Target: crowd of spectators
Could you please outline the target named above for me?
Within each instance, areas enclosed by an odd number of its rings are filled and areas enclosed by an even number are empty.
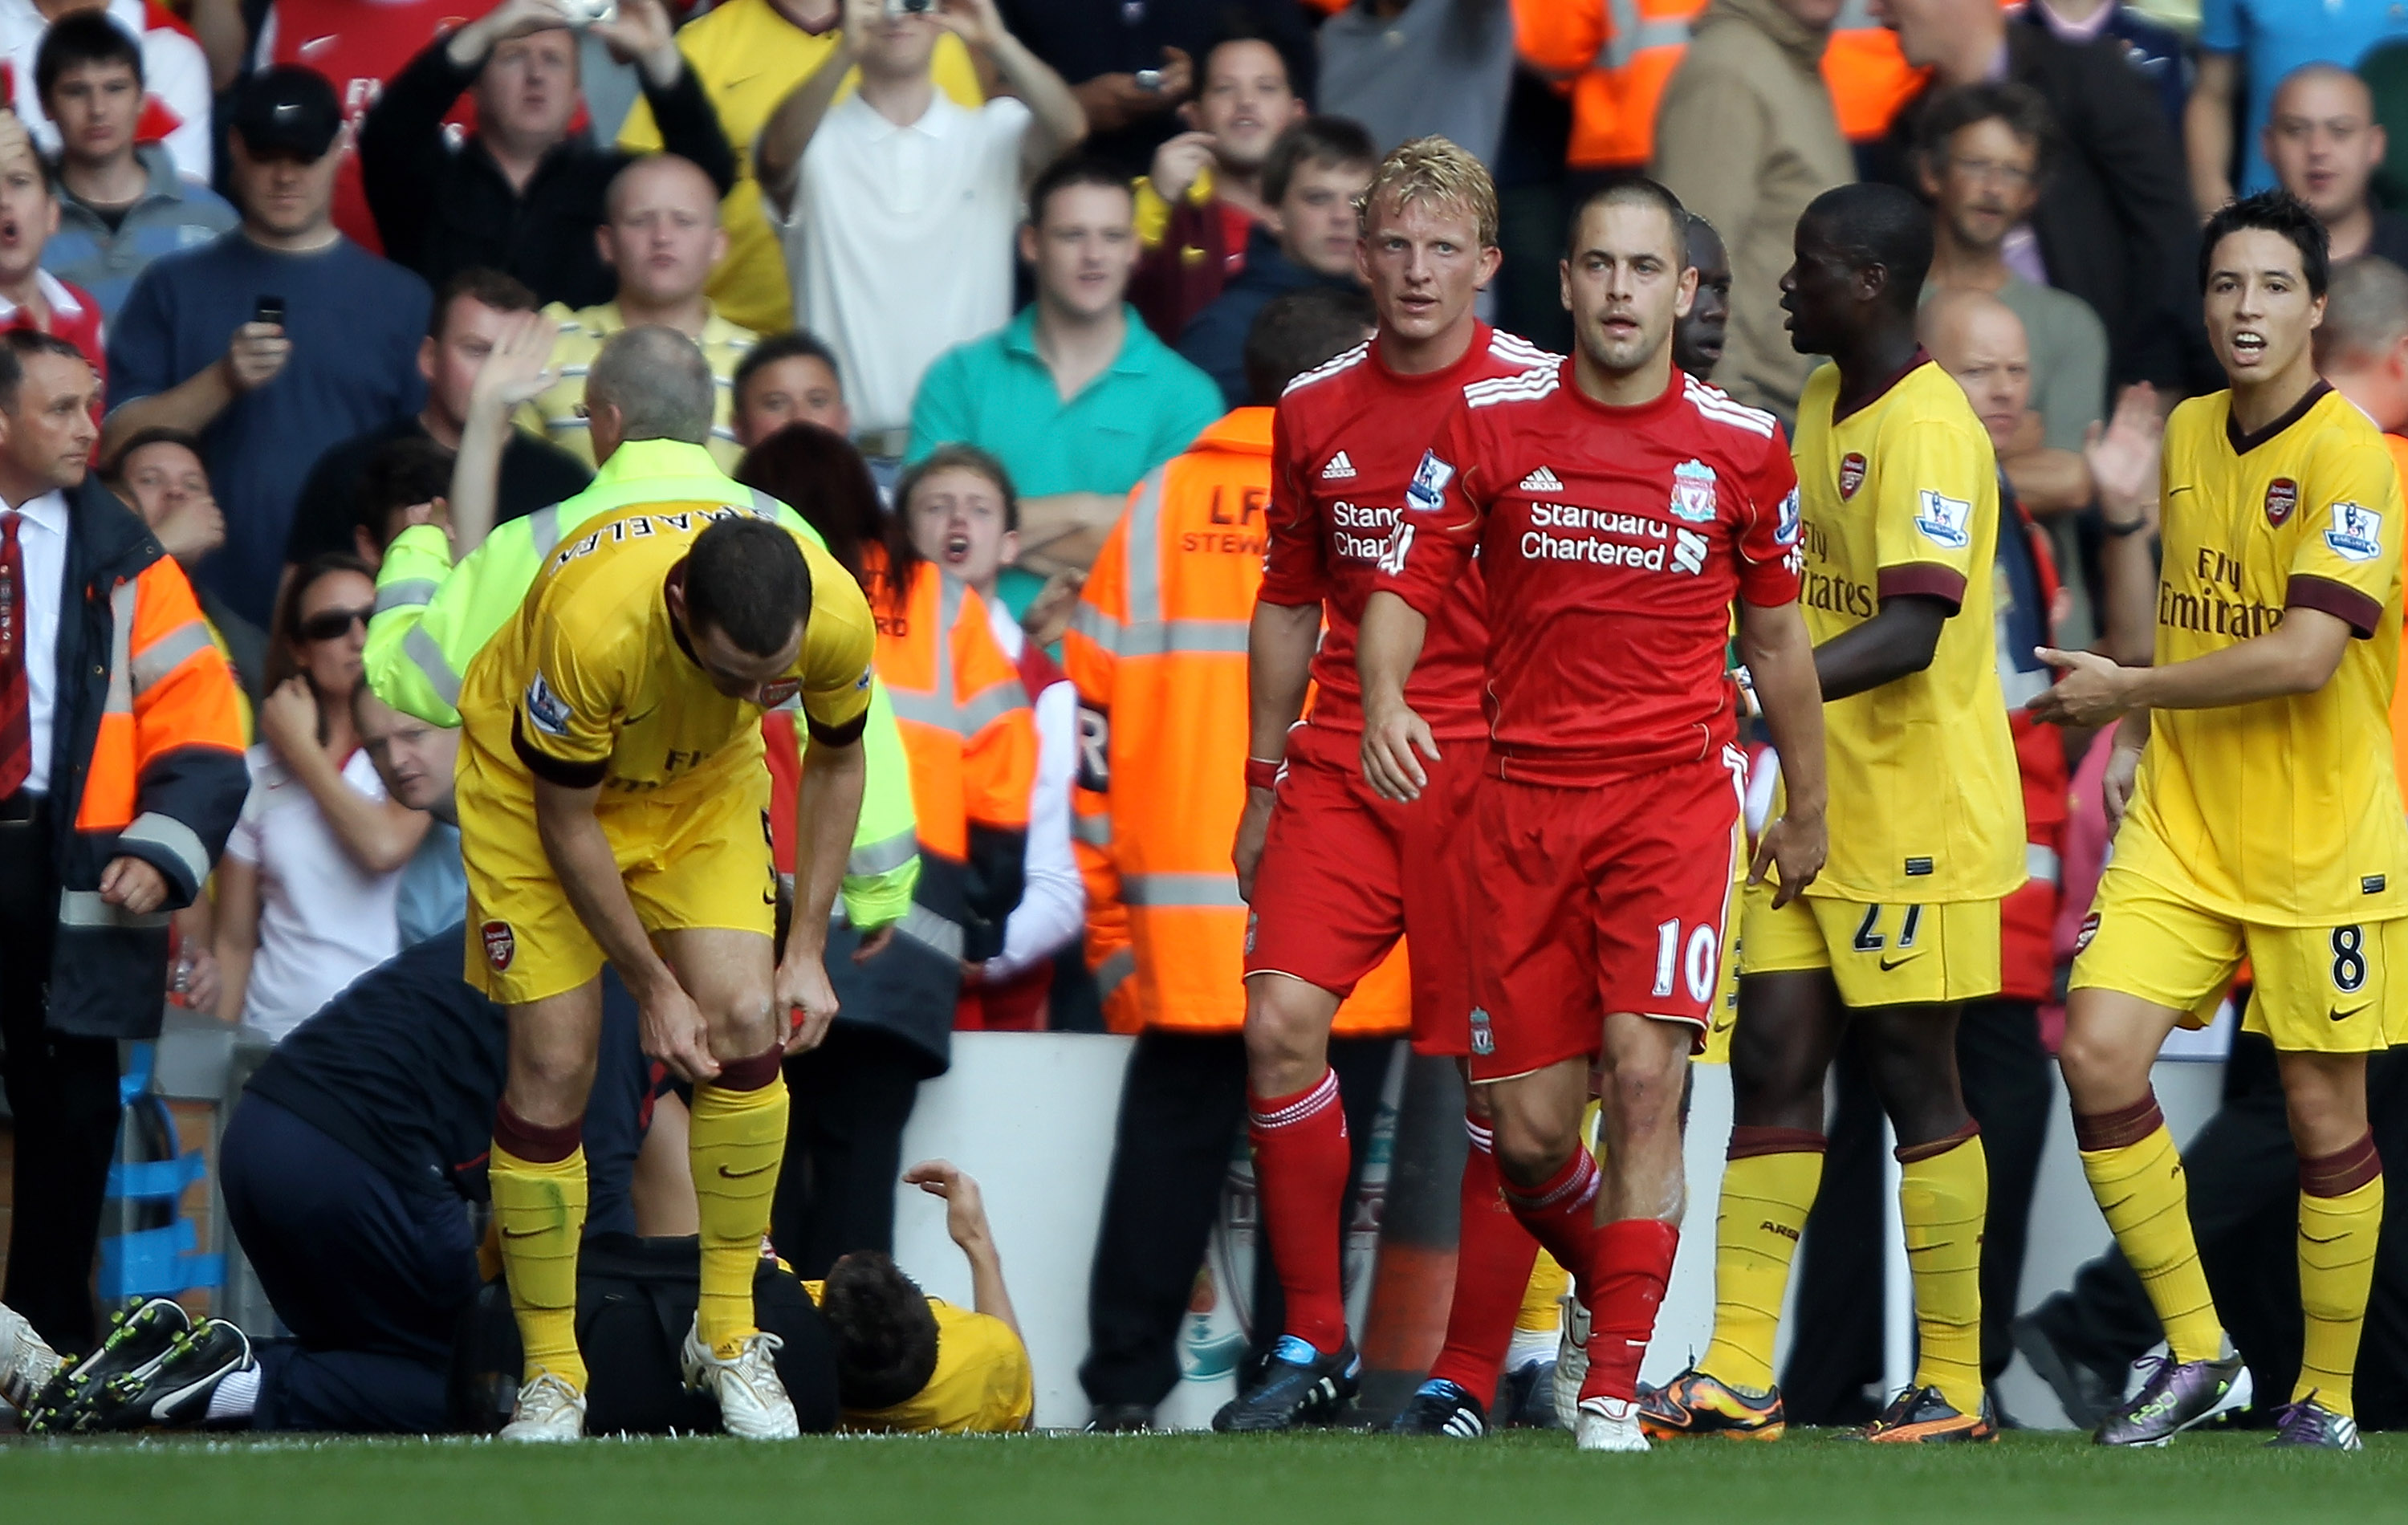
[[[1827,0],[945,0],[929,13],[863,0],[621,0],[596,22],[566,0],[505,0],[457,22],[432,0],[0,1],[10,113],[0,113],[0,324],[86,359],[96,381],[89,465],[189,579],[208,637],[234,674],[249,783],[185,832],[215,865],[213,892],[172,901],[177,1000],[280,1039],[364,973],[461,916],[457,830],[433,813],[453,733],[383,701],[361,678],[369,622],[519,519],[539,554],[575,526],[569,504],[617,490],[630,412],[595,367],[619,335],[684,336],[710,379],[708,425],[633,440],[790,503],[882,601],[882,666],[915,613],[923,574],[947,590],[949,664],[1010,674],[1016,741],[964,725],[937,813],[966,824],[960,843],[932,846],[931,782],[909,744],[921,847],[960,869],[953,936],[912,944],[944,977],[890,988],[796,1088],[827,1101],[780,1209],[818,1271],[891,1236],[891,1211],[804,1201],[805,1177],[885,1192],[915,1086],[942,1070],[953,1028],[1144,1028],[1149,1018],[1081,954],[1096,914],[1069,856],[1078,698],[1050,655],[1124,506],[1226,414],[1263,403],[1264,333],[1362,288],[1356,201],[1382,155],[1412,137],[1445,135],[1493,166],[1504,199],[1502,269],[1481,307],[1506,331],[1556,340],[1554,269],[1565,198],[1606,175],[1650,172],[1691,208],[1701,288],[1680,363],[1790,424],[1813,362],[1787,342],[1782,286],[1799,210],[1839,183],[1885,180],[1931,207],[1928,344],[1984,406],[2002,472],[2062,593],[2032,616],[2057,644],[2146,652],[2116,620],[2118,575],[2148,537],[2099,474],[2110,423],[2215,385],[2194,292],[2200,219],[2233,195],[2280,183],[2327,224],[2335,262],[2407,259],[2408,132],[2408,19],[2374,0],[2208,0],[2194,8],[2116,0],[1872,0],[1873,25]],[[18,1238],[43,1164],[30,1025],[10,1017],[7,1081],[18,1121]],[[10,1257],[7,1302],[46,1311],[62,1349],[90,1339],[40,1279],[74,1258]],[[30,359],[0,363],[0,446],[33,402]],[[1259,502],[1215,522],[1259,533]]]

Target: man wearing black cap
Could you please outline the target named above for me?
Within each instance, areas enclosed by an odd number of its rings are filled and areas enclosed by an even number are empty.
[[[108,352],[111,408],[102,432],[104,458],[142,429],[165,426],[200,434],[227,522],[228,542],[196,568],[198,579],[247,620],[268,624],[294,503],[309,466],[327,446],[420,408],[424,387],[414,360],[432,300],[423,281],[347,241],[330,221],[341,112],[333,89],[320,74],[280,65],[251,78],[233,104],[228,146],[241,225],[202,247],[163,257],[143,272],[111,329]]]

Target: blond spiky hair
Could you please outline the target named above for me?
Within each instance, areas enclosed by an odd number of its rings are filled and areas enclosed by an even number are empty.
[[[1478,158],[1446,137],[1432,136],[1408,141],[1391,151],[1379,166],[1370,184],[1357,199],[1356,206],[1364,229],[1368,232],[1371,208],[1385,195],[1398,211],[1418,202],[1462,212],[1472,218],[1480,245],[1493,248],[1498,243],[1499,217],[1497,193],[1490,174]]]

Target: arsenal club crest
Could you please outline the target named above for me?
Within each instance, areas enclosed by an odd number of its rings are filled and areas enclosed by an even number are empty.
[[[506,971],[514,958],[515,942],[512,928],[506,921],[491,920],[481,925],[480,931],[489,966],[495,971]]]
[[[2264,513],[2270,526],[2279,527],[2286,523],[2295,511],[2298,501],[2298,485],[2291,478],[2273,479],[2268,485],[2264,501]]]
[[[1851,452],[1844,456],[1840,465],[1838,479],[1840,493],[1843,500],[1852,498],[1863,483],[1867,471],[1867,459],[1861,453]]]

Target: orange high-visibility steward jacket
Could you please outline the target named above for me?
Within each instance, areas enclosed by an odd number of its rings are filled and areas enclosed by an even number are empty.
[[[1249,626],[1262,572],[1269,488],[1272,409],[1242,408],[1208,427],[1188,451],[1145,477],[1101,550],[1064,643],[1064,663],[1081,697],[1082,754],[1074,802],[1073,842],[1088,889],[1088,948],[1111,1030],[1240,1031],[1245,1012],[1242,963],[1251,915],[1239,893],[1229,851],[1244,801],[1249,724],[1247,657]],[[1348,1037],[1398,1034],[1410,1028],[1410,995],[1402,943],[1340,1010],[1336,1031]]]

